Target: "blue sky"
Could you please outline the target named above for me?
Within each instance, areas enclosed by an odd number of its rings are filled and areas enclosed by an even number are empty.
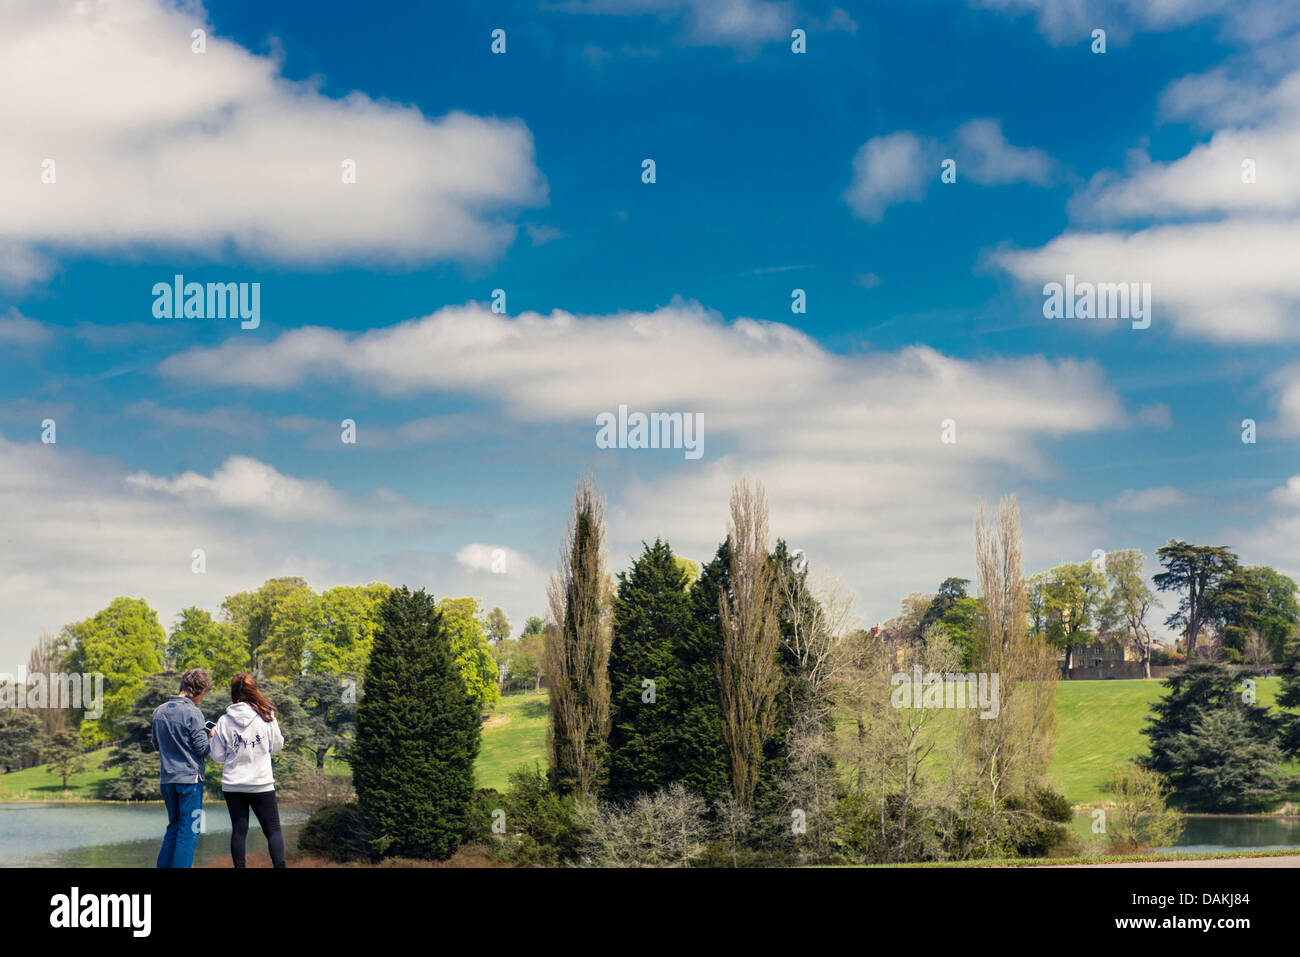
[[[2,15],[0,99],[11,127],[0,148],[0,336],[7,357],[0,392],[0,507],[8,514],[0,652],[16,665],[38,633],[92,613],[120,593],[148,598],[165,619],[277,574],[304,574],[315,587],[379,579],[502,605],[517,623],[542,609],[575,477],[592,470],[610,502],[610,565],[623,569],[641,540],[665,535],[679,552],[705,561],[724,534],[728,484],[746,474],[766,483],[777,533],[853,592],[863,623],[888,618],[903,595],[970,573],[974,506],[1013,491],[1022,505],[1029,571],[1119,548],[1153,550],[1171,537],[1233,545],[1244,560],[1300,574],[1299,382],[1295,348],[1300,207],[1296,14],[1283,2],[1053,3],[1042,0],[845,5],[759,0],[575,0],[569,3],[383,4],[324,13],[319,4],[124,0],[88,11],[66,2],[16,2]],[[1067,274],[1153,285],[1151,328],[1113,319],[1045,320],[1042,286]],[[706,453],[596,448],[594,416],[618,408],[703,413]],[[190,281],[261,283],[261,323],[154,317],[152,287],[180,272]],[[339,441],[342,419],[357,422],[357,444]],[[1242,419],[1258,421],[1258,442],[1241,442]],[[956,420],[957,443],[939,442],[944,418]],[[493,289],[506,291],[506,315],[489,311]],[[942,160],[956,159],[957,182],[940,182]],[[357,183],[341,183],[342,160],[356,160]],[[792,289],[806,291],[807,313],[791,313]],[[206,551],[207,573],[191,573],[192,549]],[[791,52],[794,28],[807,31],[807,53]],[[506,30],[505,55],[489,50],[495,28]],[[1106,29],[1106,53],[1091,52],[1093,29]],[[1258,165],[1258,182],[1240,181],[1244,158]],[[56,420],[57,442],[40,442],[44,419]],[[656,183],[641,182],[644,158],[656,161]]]

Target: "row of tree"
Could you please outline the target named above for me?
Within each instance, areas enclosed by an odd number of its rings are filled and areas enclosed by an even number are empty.
[[[1228,547],[1196,545],[1173,539],[1155,552],[1162,568],[1147,584],[1142,551],[1130,548],[1097,555],[1097,560],[1061,565],[1029,577],[1025,583],[1030,633],[1041,637],[1060,654],[1066,674],[1073,671],[1078,650],[1095,644],[1112,645],[1134,654],[1149,679],[1151,664],[1163,657],[1149,618],[1159,592],[1169,592],[1178,602],[1165,623],[1182,634],[1179,645],[1183,657],[1259,665],[1283,659],[1286,643],[1300,622],[1296,581],[1268,566],[1245,566]],[[926,643],[934,630],[942,630],[968,661],[981,608],[979,599],[967,596],[968,579],[947,578],[934,594],[911,594],[903,600],[900,614],[880,627],[885,638],[894,647]]]

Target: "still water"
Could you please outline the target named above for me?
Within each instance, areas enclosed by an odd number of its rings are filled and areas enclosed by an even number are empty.
[[[163,804],[111,804],[34,802],[26,803],[0,803],[0,867],[154,867],[168,817]],[[218,859],[229,863],[230,822],[224,803],[218,798],[215,803],[205,798],[205,832],[198,836],[194,866],[201,866]],[[287,848],[291,853],[306,813],[281,806],[280,813]],[[268,857],[265,840],[254,818],[250,823],[247,845],[249,859]]]
[[[1218,853],[1234,851],[1256,851],[1286,849],[1300,849],[1300,817],[1290,816],[1241,815],[1237,816],[1202,815],[1187,815],[1183,832],[1175,846],[1159,849],[1163,853]],[[1074,832],[1086,840],[1090,837],[1092,817],[1086,813],[1075,814],[1073,825]]]

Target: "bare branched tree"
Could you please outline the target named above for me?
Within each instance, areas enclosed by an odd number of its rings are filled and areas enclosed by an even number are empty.
[[[776,607],[776,575],[769,553],[767,504],[762,485],[742,480],[733,487],[730,505],[730,596],[724,591],[719,598],[722,645],[718,669],[724,736],[730,756],[733,795],[745,811],[751,810],[759,778],[764,746],[773,731],[777,716],[776,701],[780,688],[780,672],[777,657],[781,637]]]
[[[551,614],[556,626],[545,631],[545,664],[550,704],[548,735],[551,785],[561,793],[573,793],[586,802],[595,798],[601,782],[610,723],[610,691],[608,681],[608,662],[610,650],[610,586],[604,563],[604,503],[590,479],[583,480],[575,493],[573,513],[559,569],[548,588]]]
[[[991,526],[981,502],[975,527],[977,575],[983,602],[982,626],[977,631],[973,660],[974,670],[998,676],[995,717],[985,718],[973,710],[966,715],[963,751],[976,784],[968,797],[973,800],[975,791],[981,791],[993,807],[1008,797],[1040,779],[1050,761],[1056,726],[1054,703],[1059,670],[1044,640],[1029,633],[1025,584],[1021,562],[1020,512],[1013,496],[1001,501],[996,526]]]

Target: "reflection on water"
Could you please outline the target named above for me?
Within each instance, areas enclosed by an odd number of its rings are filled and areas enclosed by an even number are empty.
[[[167,820],[163,804],[107,804],[34,802],[26,803],[0,803],[0,867],[154,867]],[[223,858],[228,860],[230,824],[224,803],[206,798],[204,832],[198,836],[195,858],[196,867]],[[282,806],[281,815],[287,848],[294,848],[305,814]],[[266,844],[259,828],[253,820],[247,843],[249,858],[266,857]]]
[[[1186,815],[1184,830],[1175,846],[1159,849],[1163,853],[1216,853],[1228,851],[1253,851],[1287,849],[1300,849],[1300,817]],[[1092,834],[1092,813],[1077,813],[1074,818],[1073,829],[1080,837],[1097,839]]]

